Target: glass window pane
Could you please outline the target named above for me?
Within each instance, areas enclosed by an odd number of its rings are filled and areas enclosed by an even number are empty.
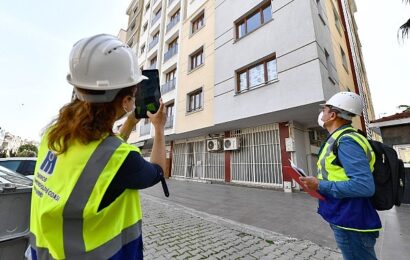
[[[272,80],[277,79],[277,63],[275,58],[274,60],[272,60],[268,62],[267,63],[268,80],[268,81]]]
[[[271,5],[270,5],[263,10],[263,15],[264,19],[263,19],[265,23],[270,20],[272,19],[272,14]]]
[[[261,84],[264,82],[264,68],[263,64],[261,64],[254,67],[249,70],[249,76],[250,88]]]
[[[247,89],[247,74],[248,73],[244,72],[239,75],[239,92],[243,91]]]
[[[246,27],[244,22],[242,23],[237,26],[238,34],[238,38],[239,38],[243,37],[246,33],[245,28]]]
[[[261,23],[260,14],[258,11],[257,13],[250,17],[247,21],[247,33],[249,33],[251,32],[260,26]]]
[[[198,93],[197,95],[196,93],[195,100],[196,98],[195,103],[195,107],[196,109],[200,108],[200,93]]]

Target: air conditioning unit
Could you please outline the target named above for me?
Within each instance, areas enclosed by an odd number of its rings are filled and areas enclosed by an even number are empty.
[[[223,144],[224,146],[224,150],[238,150],[240,147],[240,141],[238,137],[232,137],[230,138],[224,138]]]
[[[207,151],[210,152],[220,151],[222,147],[221,146],[221,141],[217,139],[211,139],[206,141],[208,142],[206,143],[207,147]]]

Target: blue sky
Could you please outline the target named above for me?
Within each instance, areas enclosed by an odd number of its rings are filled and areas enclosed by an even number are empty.
[[[64,80],[68,70],[68,56],[73,44],[81,38],[99,33],[117,34],[120,28],[126,28],[127,23],[126,9],[131,0],[44,0],[38,1],[23,0],[19,1],[2,1],[0,9],[0,33],[2,37],[0,44],[0,77],[1,81],[0,88],[0,126],[13,134],[39,141],[41,129],[58,113],[59,108],[70,100],[72,87]],[[401,104],[410,104],[410,90],[408,73],[410,66],[410,39],[401,46],[397,41],[396,35],[398,27],[410,17],[410,6],[406,6],[399,0],[356,0],[358,7],[357,19],[376,115],[389,114],[396,112],[395,107]]]

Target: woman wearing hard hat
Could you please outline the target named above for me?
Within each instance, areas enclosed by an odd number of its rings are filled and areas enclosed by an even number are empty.
[[[126,139],[139,120],[134,117],[134,106],[136,85],[147,77],[142,76],[135,56],[129,47],[113,36],[102,34],[77,41],[70,54],[70,72],[67,77],[68,82],[73,85],[77,98],[60,109],[60,114],[46,131],[40,145],[34,180],[31,209],[30,238],[32,259],[142,259],[142,215],[138,190],[155,185],[162,179],[165,166],[165,153],[164,126],[167,119],[163,103],[155,114],[147,113],[155,129],[155,134],[150,163],[143,159],[138,148],[128,144],[112,131],[114,122],[125,115],[128,117],[119,133]]]

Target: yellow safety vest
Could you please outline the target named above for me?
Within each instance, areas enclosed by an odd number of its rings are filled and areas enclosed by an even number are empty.
[[[327,195],[325,201],[320,200],[319,203],[318,213],[327,221],[343,229],[364,232],[377,231],[381,229],[381,225],[379,217],[376,211],[372,205],[369,198],[349,198],[337,199]],[[353,128],[349,126],[340,128],[331,134],[322,148],[319,157],[317,164],[318,170],[318,179],[323,180],[336,182],[349,180],[344,168],[333,163],[336,157],[333,151],[333,146],[336,139],[346,130],[351,130],[355,131],[343,135],[348,136],[358,143],[365,152],[369,163],[370,169],[373,173],[376,158],[374,152],[366,138],[360,134]]]
[[[142,214],[138,190],[126,189],[116,200],[106,207],[98,211],[102,199],[108,187],[130,151],[135,151],[140,153],[139,149],[124,142],[116,136],[108,136],[104,140],[94,141],[86,145],[76,142],[72,144],[64,154],[56,156],[48,148],[48,139],[46,135],[40,145],[34,180],[31,206],[30,237],[30,243],[40,259],[106,259],[112,256],[126,244],[141,236],[141,228]]]

